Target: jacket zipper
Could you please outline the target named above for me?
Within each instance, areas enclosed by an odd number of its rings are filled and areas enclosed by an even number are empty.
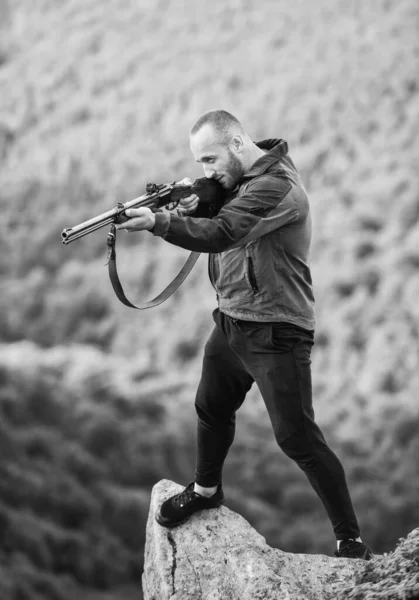
[[[214,259],[212,255],[210,253],[208,263],[208,273],[211,284],[214,286],[213,267],[213,261]]]
[[[247,258],[248,276],[249,282],[254,292],[256,293],[259,291],[255,275],[253,263],[251,256],[248,256]]]
[[[219,299],[219,294],[215,284],[215,269],[214,265],[215,261],[216,260],[214,256],[210,254],[209,256],[208,265],[208,272],[210,281],[216,293],[217,302]]]

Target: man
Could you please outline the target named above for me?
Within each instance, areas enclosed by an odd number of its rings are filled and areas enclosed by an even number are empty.
[[[310,358],[315,326],[314,302],[308,258],[311,235],[311,220],[307,195],[295,166],[287,153],[287,144],[282,140],[271,139],[255,144],[235,117],[222,109],[206,112],[195,124],[190,132],[190,146],[195,159],[202,164],[206,178],[215,178],[227,191],[227,198],[218,215],[211,219],[192,217],[198,206],[198,198],[193,195],[181,202],[183,214],[153,213],[147,208],[130,209],[125,212],[130,219],[117,227],[129,231],[149,230],[171,243],[189,250],[209,253],[209,275],[217,294],[218,308],[214,312],[215,327],[205,347],[202,375],[195,402],[198,417],[196,478],[183,491],[164,502],[156,519],[163,526],[170,527],[180,524],[196,511],[220,506],[224,499],[222,487],[222,468],[235,433],[235,414],[253,383],[257,384],[266,405],[278,445],[305,473],[328,513],[337,539],[338,548],[334,555],[341,557],[369,559],[373,554],[362,541],[341,463],[327,445],[321,431],[315,422],[312,401]]]

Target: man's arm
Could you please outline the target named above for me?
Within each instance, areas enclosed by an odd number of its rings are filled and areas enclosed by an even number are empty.
[[[153,234],[161,237],[170,243],[194,251],[212,253],[217,253],[243,245],[264,235],[298,218],[299,213],[295,195],[290,193],[292,186],[287,180],[269,175],[263,175],[250,183],[245,194],[230,201],[221,209],[217,216],[210,220],[206,219],[190,217],[180,217],[174,214],[162,213],[156,213]]]

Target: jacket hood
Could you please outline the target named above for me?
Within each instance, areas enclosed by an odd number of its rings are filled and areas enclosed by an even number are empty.
[[[265,155],[260,158],[253,164],[251,168],[243,177],[243,179],[255,177],[264,173],[274,164],[278,162],[281,158],[287,155],[288,151],[288,145],[286,141],[282,139],[271,138],[255,143],[259,148],[267,151]]]

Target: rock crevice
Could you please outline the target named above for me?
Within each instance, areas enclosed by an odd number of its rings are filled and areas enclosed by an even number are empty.
[[[173,549],[172,562],[171,575],[172,573],[172,593],[174,596],[176,592],[175,587],[175,578],[177,562],[176,556],[177,552],[176,542],[173,537],[173,536],[169,530],[168,535],[168,540]]]

